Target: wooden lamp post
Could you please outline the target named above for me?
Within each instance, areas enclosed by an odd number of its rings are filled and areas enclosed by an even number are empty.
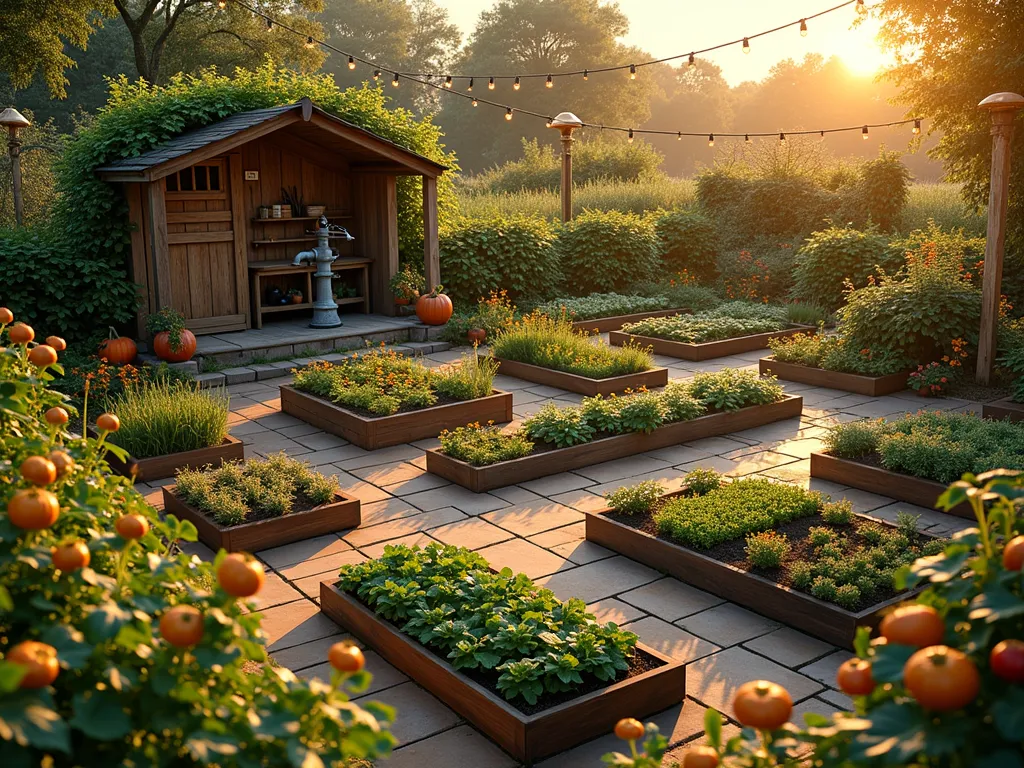
[[[572,134],[575,129],[582,126],[583,122],[571,112],[562,112],[551,121],[550,127],[558,129],[561,134],[561,152],[562,158],[561,181],[561,193],[562,221],[568,221],[572,219],[572,163],[571,148],[574,140]]]
[[[15,212],[15,219],[18,226],[22,226],[24,213],[22,194],[20,162],[21,141],[18,134],[21,128],[29,126],[30,122],[22,114],[12,107],[0,111],[0,126],[6,127],[8,132],[8,150],[11,160],[13,187],[13,196]]]
[[[979,109],[989,111],[992,124],[991,133],[993,138],[986,249],[984,263],[982,309],[976,379],[980,384],[989,384],[996,351],[998,322],[1011,156],[1010,149],[1016,115],[1024,106],[1024,96],[1015,93],[1003,92],[988,96],[979,105]]]

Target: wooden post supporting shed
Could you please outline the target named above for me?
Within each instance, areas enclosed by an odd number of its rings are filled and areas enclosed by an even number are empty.
[[[339,257],[334,267],[341,294],[338,304],[361,305],[363,312],[395,314],[388,282],[398,270],[398,177],[415,176],[423,179],[424,269],[430,287],[441,282],[438,261],[437,179],[447,167],[321,110],[305,98],[294,104],[240,113],[172,139],[139,156],[117,161],[97,169],[101,179],[122,185],[133,225],[130,273],[140,292],[139,333],[143,337],[145,316],[167,306],[179,310],[194,333],[218,333],[260,326],[264,313],[281,312],[292,316],[311,307],[307,266],[292,267],[293,256],[316,245],[314,230],[320,207],[331,222],[345,227],[356,239],[331,242]],[[268,305],[269,293],[286,293],[289,289],[303,298],[295,304]],[[285,192],[302,200],[303,210],[287,210]]]

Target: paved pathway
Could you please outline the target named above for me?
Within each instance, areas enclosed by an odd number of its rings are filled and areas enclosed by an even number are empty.
[[[758,475],[791,482],[851,500],[856,511],[893,522],[901,509],[920,515],[920,527],[943,536],[967,526],[966,521],[863,491],[809,478],[809,453],[818,449],[826,427],[834,422],[914,412],[922,407],[973,411],[978,406],[963,400],[924,400],[910,393],[874,398],[788,383],[787,391],[804,395],[803,418],[662,449],[477,495],[426,472],[423,449],[437,446],[436,438],[369,452],[279,411],[279,380],[231,386],[231,433],[245,442],[246,457],[284,451],[336,476],[342,488],[362,499],[363,526],[342,536],[329,535],[256,553],[268,567],[267,583],[259,599],[271,654],[301,676],[329,678],[326,649],[346,635],[318,611],[319,582],[331,580],[340,566],[380,555],[387,543],[425,544],[435,540],[479,550],[495,567],[511,566],[554,590],[560,598],[582,597],[600,620],[616,622],[639,635],[643,642],[689,664],[686,701],[652,718],[674,746],[673,757],[679,758],[683,744],[701,737],[704,707],[715,707],[727,715],[733,691],[749,679],[766,678],[786,686],[797,702],[794,720],[802,724],[803,712],[829,713],[849,706],[849,700],[833,688],[836,669],[850,654],[584,540],[584,511],[603,507],[602,495],[620,486],[654,478],[673,490],[694,467],[710,467],[732,476]],[[493,768],[519,765],[437,699],[371,652],[366,655],[374,680],[367,696],[397,707],[394,731],[401,745],[384,765],[393,768],[445,765]],[[513,393],[516,419],[525,418],[551,400],[561,404],[579,402],[581,396],[499,375],[495,386]],[[550,768],[599,766],[602,753],[622,747],[610,734],[538,764]],[[738,367],[755,369],[759,352],[698,363],[658,357],[673,379],[687,379],[696,371]],[[429,365],[443,365],[459,358],[459,349],[426,357]],[[162,501],[156,486],[139,485],[155,505]],[[194,550],[207,557],[213,554],[201,545]]]

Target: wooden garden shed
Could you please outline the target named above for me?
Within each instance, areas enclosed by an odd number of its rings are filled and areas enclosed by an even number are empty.
[[[394,305],[388,285],[398,268],[397,176],[422,176],[424,223],[424,269],[429,286],[439,284],[437,180],[446,167],[328,113],[304,99],[295,104],[241,113],[175,138],[139,156],[116,161],[97,169],[101,179],[123,185],[133,225],[130,272],[140,291],[140,335],[146,315],[167,306],[180,310],[195,333],[217,333],[261,326],[261,314],[253,315],[268,289],[305,291],[311,266],[291,267],[294,254],[316,246],[316,217],[297,210],[289,217],[273,218],[286,189],[306,204],[325,206],[328,220],[347,228],[355,240],[331,240],[340,257],[334,266],[341,284],[349,281],[338,304],[359,303],[365,313],[394,314]],[[306,294],[300,304],[276,308],[263,307],[263,312],[302,310],[312,298]]]

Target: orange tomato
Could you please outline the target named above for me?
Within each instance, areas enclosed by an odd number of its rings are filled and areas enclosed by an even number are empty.
[[[1024,683],[1024,641],[1016,639],[1007,639],[994,646],[989,657],[990,667],[993,673],[1002,679],[1012,683],[1019,684]]]
[[[760,680],[746,683],[737,690],[733,700],[733,710],[738,722],[745,726],[765,730],[776,730],[789,721],[793,707],[792,699],[785,688],[769,681]]]
[[[44,417],[47,422],[54,426],[62,426],[68,423],[69,417],[68,411],[61,407],[52,407],[45,412]]]
[[[59,673],[59,662],[55,647],[36,641],[24,641],[11,648],[6,657],[6,661],[22,666],[28,670],[18,685],[24,689],[37,689],[49,686],[57,677]]]
[[[96,427],[103,431],[114,432],[118,431],[120,424],[119,418],[115,414],[107,413],[102,413],[96,420]]]
[[[630,741],[637,740],[643,737],[645,732],[644,726],[638,720],[631,718],[626,718],[618,721],[614,728],[614,732],[617,737],[623,740]]]
[[[1020,571],[1024,566],[1024,536],[1016,536],[1008,542],[1003,552],[1002,559],[1004,567],[1008,570],[1013,571]]]
[[[173,646],[180,648],[185,648],[193,646],[199,643],[203,637],[204,629],[203,625],[204,619],[203,615],[196,607],[185,605],[177,605],[166,611],[159,620],[159,630],[162,637]]]
[[[21,463],[19,470],[21,475],[24,479],[37,485],[47,485],[54,482],[57,477],[57,470],[53,462],[46,457],[38,456],[30,456]]]
[[[48,336],[46,339],[46,343],[58,352],[65,351],[67,347],[66,341],[61,337],[57,336]]]
[[[74,467],[74,461],[70,455],[63,451],[53,450],[47,457],[54,465],[58,477],[64,476]]]
[[[54,524],[59,516],[60,506],[57,497],[49,491],[39,488],[19,489],[10,500],[7,506],[8,515],[12,524],[25,530],[40,530],[48,528]]]
[[[14,317],[13,313],[8,308],[4,307],[0,307],[0,324],[5,325],[9,324],[13,321]]]
[[[837,675],[837,683],[840,689],[849,695],[868,695],[876,688],[872,675],[871,663],[863,659],[854,658],[846,661],[840,666]]]
[[[78,540],[56,546],[51,549],[51,557],[54,567],[63,572],[70,572],[88,566],[91,559],[91,555],[87,545],[84,541]]]
[[[682,763],[682,768],[716,768],[719,763],[718,753],[712,746],[702,745],[691,748],[685,752]]]
[[[45,368],[56,363],[58,359],[57,351],[52,347],[46,344],[42,344],[35,347],[29,352],[28,357],[29,361],[34,365],[40,368]]]
[[[905,664],[903,674],[904,686],[924,709],[942,712],[960,709],[976,699],[981,684],[980,675],[974,662],[961,651],[942,645],[934,645],[915,652]]]
[[[27,344],[34,339],[34,330],[29,326],[20,322],[11,326],[8,330],[10,341],[15,344]]]
[[[941,643],[945,634],[945,624],[938,612],[932,607],[919,604],[912,604],[899,607],[884,617],[880,626],[881,635],[889,642],[904,645],[922,647],[937,645]]]
[[[250,597],[258,593],[262,587],[265,579],[264,569],[260,563],[250,555],[239,553],[233,553],[226,556],[217,569],[217,575],[220,586],[230,595],[237,597]]]
[[[147,519],[137,514],[127,514],[120,517],[115,523],[115,529],[120,536],[127,540],[131,540],[140,539],[148,533],[150,525]]]
[[[361,671],[365,665],[365,659],[361,650],[353,644],[345,642],[340,642],[332,645],[328,653],[328,659],[332,667],[342,672],[353,673]]]

